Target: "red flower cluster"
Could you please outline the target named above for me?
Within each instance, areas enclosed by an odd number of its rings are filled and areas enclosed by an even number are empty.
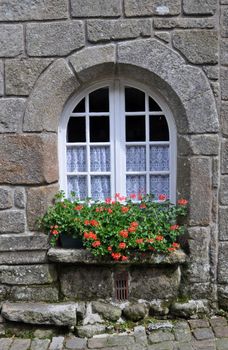
[[[58,235],[59,233],[60,232],[56,229],[58,229],[58,225],[53,225],[55,226],[51,226],[50,229],[50,233],[53,235]]]
[[[121,230],[119,233],[120,236],[124,238],[128,238],[128,231],[126,230]]]
[[[86,225],[90,225],[95,227],[100,225],[99,224],[97,220],[85,220],[84,223]]]
[[[119,243],[119,248],[121,249],[125,249],[126,247],[126,243],[122,242]]]
[[[93,247],[95,248],[100,246],[101,244],[101,243],[98,239],[96,242],[95,240],[92,244]]]
[[[87,239],[97,240],[97,235],[95,233],[91,232],[87,233],[86,231],[84,234],[84,238]]]
[[[158,197],[159,202],[160,201],[164,201],[168,199],[168,196],[164,194],[160,194]]]
[[[178,230],[179,229],[179,225],[172,225],[171,227],[170,225],[170,230],[173,231]]]
[[[74,211],[75,210],[79,211],[83,209],[83,205],[78,205],[74,207]]]
[[[161,235],[158,235],[154,238],[158,241],[161,241],[165,238]]]
[[[187,205],[188,204],[188,200],[184,199],[179,199],[178,202],[179,205]]]

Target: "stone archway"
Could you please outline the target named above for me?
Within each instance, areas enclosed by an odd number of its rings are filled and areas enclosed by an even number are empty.
[[[189,214],[189,238],[190,262],[187,272],[187,288],[191,289],[192,296],[199,299],[203,293],[213,293],[211,274],[211,254],[216,254],[214,248],[210,253],[210,244],[212,240],[216,246],[216,219],[213,215],[212,204],[217,195],[217,190],[213,183],[216,173],[213,156],[217,155],[219,151],[219,144],[217,136],[219,125],[214,96],[206,77],[200,68],[187,65],[184,59],[177,53],[170,48],[155,39],[141,40],[101,46],[95,46],[83,49],[65,59],[58,59],[44,72],[38,80],[29,99],[25,113],[23,127],[24,132],[44,133],[42,132],[57,133],[60,117],[65,104],[72,94],[96,80],[114,76],[120,74],[126,77],[131,76],[153,88],[157,89],[166,100],[174,115],[177,127],[178,135],[178,191],[182,196],[186,196],[190,199]],[[204,206],[200,200],[206,198]],[[212,274],[216,274],[214,265]]]

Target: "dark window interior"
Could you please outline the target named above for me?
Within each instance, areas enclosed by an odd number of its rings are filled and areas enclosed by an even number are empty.
[[[152,112],[161,111],[161,109],[157,103],[150,97],[149,98],[149,111],[154,111]]]
[[[163,116],[150,116],[150,141],[169,141],[169,131],[167,122],[165,117]]]
[[[126,140],[127,142],[136,141],[145,141],[146,136],[145,127],[145,116],[126,116]]]
[[[145,96],[144,92],[134,88],[126,87],[125,90],[125,108],[126,112],[130,112],[145,111]]]
[[[89,111],[92,112],[109,112],[109,89],[107,88],[101,88],[89,94]]]
[[[73,113],[84,113],[85,111],[85,98],[83,98],[76,106],[73,111]]]
[[[110,135],[109,124],[109,117],[107,116],[91,116],[90,119],[90,142],[109,142]]]
[[[71,117],[69,120],[68,124],[67,133],[67,142],[86,142],[86,131],[85,133],[86,126],[85,121],[85,117]]]

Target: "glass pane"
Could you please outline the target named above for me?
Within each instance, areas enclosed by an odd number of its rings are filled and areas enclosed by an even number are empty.
[[[107,116],[100,116],[98,117],[90,117],[90,142],[109,142],[109,133],[110,135],[109,126],[109,117]]]
[[[91,176],[91,195],[94,200],[104,200],[108,197],[111,197],[111,193],[110,176]]]
[[[159,105],[150,97],[149,98],[149,111],[152,112],[161,111],[161,109]]]
[[[145,141],[146,134],[145,131],[145,116],[126,116],[126,140],[127,142],[134,141]]]
[[[169,146],[151,146],[150,149],[150,170],[153,171],[168,171],[169,169]]]
[[[67,171],[70,172],[83,172],[87,171],[86,162],[86,148],[84,147],[68,147],[67,150]]]
[[[169,141],[169,131],[167,122],[165,116],[150,116],[150,141]]]
[[[76,106],[73,111],[73,113],[81,113],[85,112],[85,98],[83,98]]]
[[[86,126],[85,121],[85,117],[71,117],[69,120],[67,130],[67,142],[85,142],[86,140],[86,134],[85,130]]]
[[[169,198],[169,175],[151,175],[150,178],[150,193],[152,193],[154,195],[156,200],[157,200],[159,195],[162,194],[164,194],[168,196]]]
[[[131,194],[137,194],[141,193],[142,194],[146,194],[146,176],[144,175],[127,175],[126,178],[126,192],[128,197]]]
[[[145,96],[144,92],[134,88],[126,87],[125,90],[125,108],[126,112],[130,112],[145,111]]]
[[[75,192],[77,198],[78,198],[81,200],[86,199],[84,198],[88,197],[87,186],[87,177],[85,176],[68,176],[67,180],[68,182],[68,198],[72,197],[70,196],[71,192]]]
[[[109,112],[109,89],[107,88],[101,88],[89,94],[89,111],[92,112]]]
[[[108,147],[91,147],[90,150],[90,167],[91,171],[101,172],[110,171],[111,167],[110,160],[110,148]]]
[[[129,146],[128,148],[127,146],[126,157],[126,170],[129,171],[145,171],[146,169],[146,150],[145,146]]]

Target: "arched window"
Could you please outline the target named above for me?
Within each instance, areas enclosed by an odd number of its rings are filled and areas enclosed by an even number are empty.
[[[87,197],[91,197],[95,200],[103,200],[108,197],[112,197],[116,192],[125,195],[143,193],[153,193],[156,200],[159,194],[166,194],[171,201],[175,201],[176,189],[176,129],[170,110],[161,98],[139,84],[133,84],[129,81],[115,80],[101,83],[93,86],[69,101],[64,111],[59,130],[60,186],[69,196],[73,190],[81,200]]]

